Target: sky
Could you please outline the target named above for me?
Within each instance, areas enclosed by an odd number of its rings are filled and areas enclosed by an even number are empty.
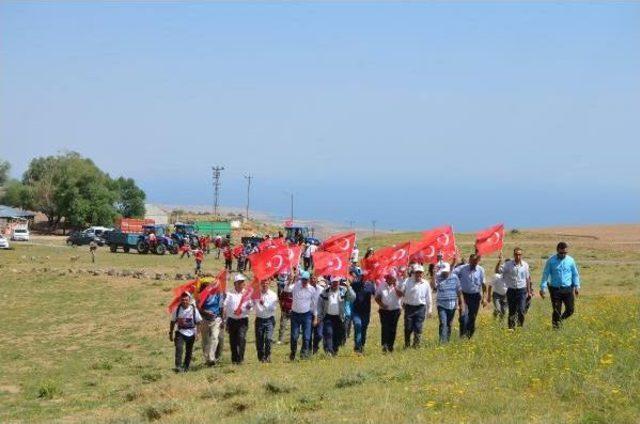
[[[0,1],[0,157],[12,162],[12,175],[19,179],[32,158],[70,150],[88,157],[111,175],[133,177],[155,204],[211,205],[212,201],[211,166],[224,166],[220,204],[243,207],[246,201],[246,173],[252,174],[251,207],[278,216],[288,216],[290,193],[294,194],[294,216],[369,227],[374,219],[380,229],[420,229],[448,223],[465,232],[503,222],[510,228],[640,221],[640,2],[346,3],[18,2]]]

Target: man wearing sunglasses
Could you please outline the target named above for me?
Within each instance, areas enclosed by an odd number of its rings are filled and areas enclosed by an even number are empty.
[[[574,259],[568,255],[568,245],[564,241],[557,244],[557,254],[549,258],[545,264],[540,287],[540,294],[543,299],[545,296],[545,291],[548,285],[553,310],[552,317],[553,328],[558,329],[562,321],[570,317],[574,312],[574,305],[575,297],[579,296],[580,282],[579,273]],[[561,310],[564,303],[564,311]]]

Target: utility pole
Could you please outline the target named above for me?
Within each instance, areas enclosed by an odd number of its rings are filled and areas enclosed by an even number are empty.
[[[217,166],[213,167],[212,166],[213,178],[214,199],[213,210],[215,216],[218,215],[219,195],[221,183],[220,182],[221,171],[224,170],[224,167]]]
[[[353,220],[348,220],[347,222],[349,226],[350,229],[353,229],[355,221]]]
[[[249,215],[250,195],[251,180],[254,177],[249,174],[248,175],[244,175],[244,177],[247,181],[247,194],[246,213],[246,219],[249,220]]]
[[[292,192],[290,195],[291,201],[291,205],[290,218],[291,222],[293,222],[294,216],[294,195]]]
[[[376,225],[377,221],[375,220],[372,221],[373,231],[373,235],[375,238],[376,232]]]

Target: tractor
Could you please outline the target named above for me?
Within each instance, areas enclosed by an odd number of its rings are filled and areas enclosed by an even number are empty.
[[[195,226],[191,224],[179,223],[174,224],[174,231],[171,235],[171,237],[178,246],[182,246],[185,242],[189,243],[190,247],[194,249],[199,248],[199,240],[198,236],[195,231]]]
[[[143,233],[139,236],[136,244],[136,248],[140,254],[146,254],[150,252],[160,255],[163,255],[168,251],[175,254],[179,251],[177,245],[172,238],[166,235],[166,229],[164,226],[148,224],[143,226]],[[155,235],[155,241],[152,241],[151,233]]]

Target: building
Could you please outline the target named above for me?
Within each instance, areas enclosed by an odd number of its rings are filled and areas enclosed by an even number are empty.
[[[20,226],[27,226],[33,223],[36,213],[3,205],[0,205],[0,232],[6,235],[10,234],[13,228]]]

